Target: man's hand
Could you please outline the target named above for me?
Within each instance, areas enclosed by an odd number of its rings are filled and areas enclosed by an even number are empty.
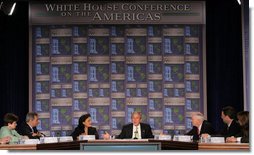
[[[34,133],[33,131],[32,135],[33,137],[38,136],[38,133]]]
[[[35,136],[42,137],[44,135],[42,133],[38,132],[36,133],[32,133],[32,136],[35,137]]]
[[[233,136],[229,137],[227,137],[226,140],[226,142],[237,142],[237,138],[236,138]]]
[[[110,139],[110,134],[107,132],[106,131],[104,135],[103,133],[103,139]]]

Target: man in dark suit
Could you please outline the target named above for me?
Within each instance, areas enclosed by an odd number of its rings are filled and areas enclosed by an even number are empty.
[[[26,118],[26,122],[23,122],[18,128],[18,133],[21,135],[25,135],[29,137],[29,139],[38,139],[43,136],[43,134],[39,132],[38,131],[36,127],[39,123],[38,116],[38,114],[34,112],[29,112],[28,114],[27,112]]]
[[[221,135],[225,137],[229,137],[238,135],[241,131],[240,125],[236,122],[235,117],[236,119],[236,112],[234,108],[230,106],[229,106],[222,108],[221,117],[222,119],[225,124],[223,128],[220,133]]]
[[[150,125],[143,123],[141,123],[142,115],[140,112],[133,112],[132,115],[132,123],[127,125],[123,126],[121,133],[115,138],[122,139],[139,139],[154,138],[153,133],[152,133]],[[103,135],[104,139],[107,139],[111,136],[107,133]]]
[[[187,133],[185,134],[188,135],[193,135],[193,140],[199,140],[199,139],[201,136],[205,138],[206,137],[209,135],[214,134],[214,130],[212,126],[209,122],[205,120],[203,114],[199,113],[194,113],[192,116],[192,122],[193,128]]]
[[[117,138],[122,139],[139,139],[154,138],[153,133],[152,133],[150,125],[143,123],[141,123],[142,115],[140,112],[133,112],[132,115],[132,123],[127,125],[123,126],[123,128],[120,134]]]

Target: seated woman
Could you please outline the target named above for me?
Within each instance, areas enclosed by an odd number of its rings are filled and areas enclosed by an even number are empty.
[[[6,126],[1,127],[0,132],[0,138],[3,138],[7,136],[10,137],[10,143],[17,143],[20,138],[22,138],[22,136],[18,134],[16,130],[15,129],[17,125],[18,117],[19,116],[15,116],[17,115],[11,113],[7,113],[4,117],[4,125]]]
[[[8,144],[9,143],[11,138],[9,136],[5,136],[7,137],[0,138],[0,144]]]
[[[249,112],[247,111],[242,111],[238,113],[237,114],[238,121],[241,127],[241,133],[237,135],[236,136],[237,137],[232,137],[234,136],[231,137],[227,137],[226,141],[229,142],[237,142],[237,138],[235,138],[238,137],[241,137],[241,141],[239,142],[244,143],[249,143]]]
[[[77,140],[80,135],[95,135],[95,138],[98,139],[99,139],[99,136],[97,131],[96,128],[92,127],[91,123],[92,123],[91,119],[91,115],[89,114],[84,114],[86,115],[82,115],[79,119],[79,123],[77,127],[76,127],[74,131],[71,135],[75,141],[76,140]]]

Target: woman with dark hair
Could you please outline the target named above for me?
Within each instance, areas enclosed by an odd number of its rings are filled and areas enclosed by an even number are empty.
[[[5,113],[4,120],[4,125],[5,126],[1,127],[0,132],[0,138],[3,138],[7,136],[10,137],[10,143],[17,143],[20,138],[21,138],[23,137],[19,134],[17,132],[15,129],[17,125],[18,117],[19,116],[15,116],[17,115],[11,113],[7,113],[6,115]]]
[[[241,137],[241,138],[240,142],[243,143],[249,143],[249,112],[247,111],[242,111],[238,113],[237,114],[237,118],[239,123],[241,127],[241,133],[237,135],[236,136],[236,137],[228,137],[226,140],[228,142],[237,142],[237,138],[235,138],[237,137]]]
[[[74,131],[71,135],[75,141],[76,140],[77,140],[80,135],[95,135],[95,138],[98,139],[99,139],[99,136],[97,131],[96,128],[92,127],[91,115],[89,114],[84,114],[86,115],[82,115],[79,119],[79,123],[77,127],[76,127]]]

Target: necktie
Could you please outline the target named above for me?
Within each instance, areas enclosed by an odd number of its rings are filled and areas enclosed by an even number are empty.
[[[136,126],[135,125],[136,129],[134,133],[134,139],[138,139],[138,127]]]

